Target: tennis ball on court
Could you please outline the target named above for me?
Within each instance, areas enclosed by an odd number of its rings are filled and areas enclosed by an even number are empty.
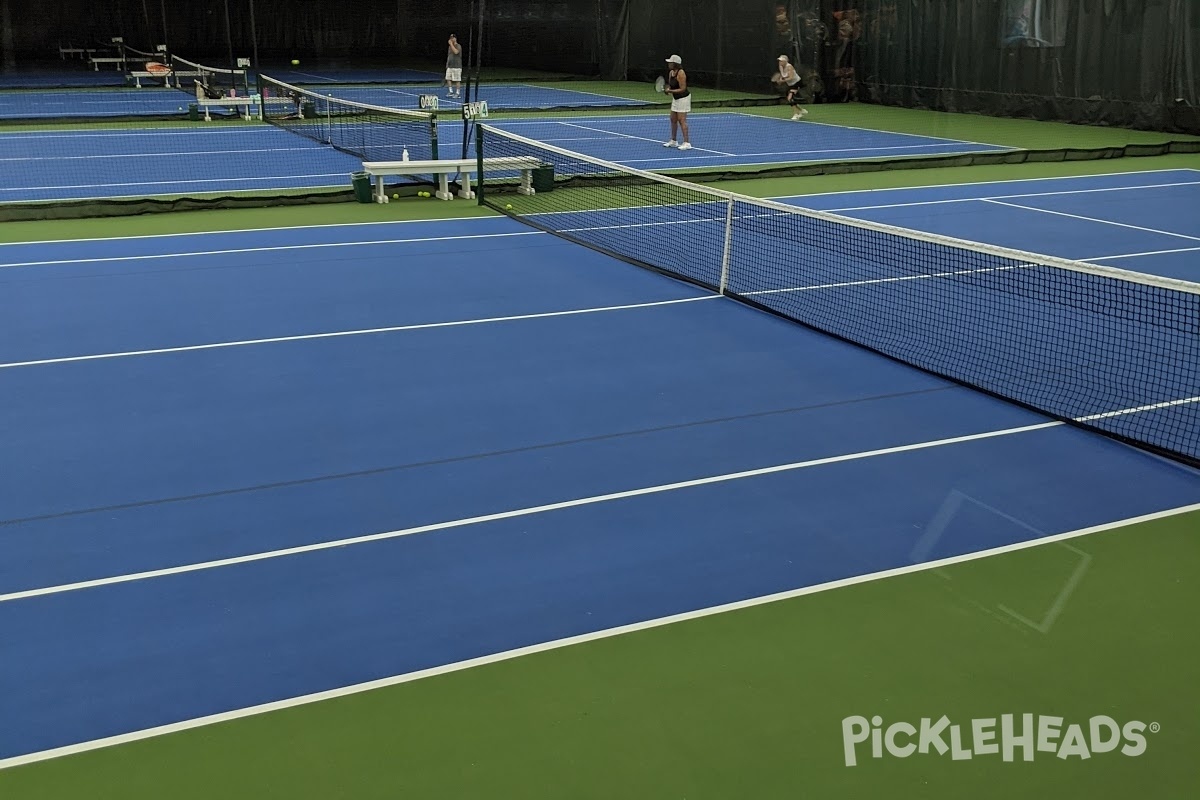
[[[505,205],[506,210],[512,210],[513,208],[512,204],[506,204],[506,207]]]
[[[290,62],[292,66],[299,66],[300,62],[298,59],[294,59]]]
[[[392,196],[392,199],[399,199],[399,195],[398,193],[394,193]]]

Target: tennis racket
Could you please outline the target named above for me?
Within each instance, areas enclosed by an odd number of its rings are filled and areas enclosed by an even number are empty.
[[[659,76],[655,83],[655,88],[656,92],[660,93],[664,93],[666,88],[666,80],[663,76]]]

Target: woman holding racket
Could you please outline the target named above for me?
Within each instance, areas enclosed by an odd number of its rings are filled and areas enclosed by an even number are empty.
[[[790,64],[788,56],[780,55],[777,60],[778,71],[776,74],[777,84],[786,90],[787,102],[792,106],[793,112],[792,120],[799,120],[807,114],[807,110],[800,106],[798,97],[801,86],[801,79],[794,67]]]
[[[687,84],[687,76],[681,65],[681,56],[673,55],[666,59],[669,75],[664,79],[661,75],[655,83],[658,90],[672,97],[670,116],[670,139],[663,145],[667,147],[677,147],[681,150],[692,149],[689,138],[687,115],[691,108],[690,93]],[[677,130],[682,132],[682,142],[676,145]]]

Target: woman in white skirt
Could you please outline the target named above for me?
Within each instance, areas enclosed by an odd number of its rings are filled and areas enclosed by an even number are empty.
[[[672,97],[670,117],[670,139],[665,143],[666,147],[677,147],[681,150],[688,150],[692,148],[689,137],[687,116],[691,108],[691,101],[686,74],[681,65],[681,56],[673,55],[666,59],[669,72],[665,92]],[[682,133],[682,141],[676,144],[677,130]]]

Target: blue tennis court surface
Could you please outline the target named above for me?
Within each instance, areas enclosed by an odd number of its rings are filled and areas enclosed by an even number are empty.
[[[0,246],[0,391],[4,396],[0,537],[0,764],[14,757],[470,659],[528,645],[1200,502],[1200,474],[915,370],[787,322],[498,217]],[[957,188],[963,198],[1016,193],[1005,184]],[[946,515],[948,499],[970,498],[970,513]],[[1070,255],[1094,256],[1086,237]]]
[[[365,83],[427,83],[438,84],[443,80],[444,71],[425,70],[406,68],[358,68],[327,65],[305,66],[299,68],[277,64],[264,64],[262,68],[263,73],[289,84],[298,85]]]
[[[126,117],[166,115],[177,116],[196,100],[194,94],[160,86],[147,86],[140,89],[32,91],[11,92],[0,94],[0,119],[41,119]],[[224,110],[214,107],[213,112],[220,114]]]
[[[489,124],[537,141],[616,163],[648,170],[683,169],[943,155],[1002,151],[1010,148],[989,144],[777,118],[737,112],[700,112],[689,115],[691,150],[679,151],[662,147],[670,134],[666,115],[631,115],[566,118],[495,119]]]
[[[335,187],[349,188],[349,174],[361,167],[359,160],[301,137],[264,125],[224,125],[216,121],[204,126],[149,126],[137,129],[26,131],[0,134],[0,161],[21,166],[0,173],[0,198],[8,202],[270,189]],[[996,146],[735,113],[694,113],[691,123],[693,150],[681,151],[662,147],[668,133],[665,115],[632,115],[496,120],[494,126],[591,156],[643,169],[662,170],[936,155],[1005,149]],[[462,124],[439,125],[441,152],[453,156],[462,154]],[[397,140],[389,152],[379,153],[378,160],[398,159],[403,143]],[[164,101],[178,103],[182,93],[170,92]],[[411,143],[414,148],[427,145],[427,141]]]
[[[240,191],[349,187],[351,173],[362,168],[360,159],[268,125],[224,127],[214,121],[211,127],[177,127],[10,132],[0,135],[0,163],[12,166],[0,175],[0,202],[18,202],[181,195],[199,196]]]
[[[139,89],[25,91],[0,94],[0,119],[92,118],[173,115],[183,112],[195,98],[191,93],[148,83]],[[484,95],[492,108],[550,108],[582,106],[646,105],[644,101],[580,90],[523,84],[486,84]],[[417,109],[421,95],[439,94],[439,107],[444,110],[461,109],[462,101],[447,97],[443,86],[434,83],[381,86],[365,86],[307,87],[312,92],[334,96],[339,99],[391,108]]]
[[[0,73],[0,89],[25,89],[29,88],[48,89],[67,87],[119,87],[125,85],[126,79],[124,72],[109,69],[98,71],[80,65],[77,69],[61,70],[33,70],[6,72]]]

